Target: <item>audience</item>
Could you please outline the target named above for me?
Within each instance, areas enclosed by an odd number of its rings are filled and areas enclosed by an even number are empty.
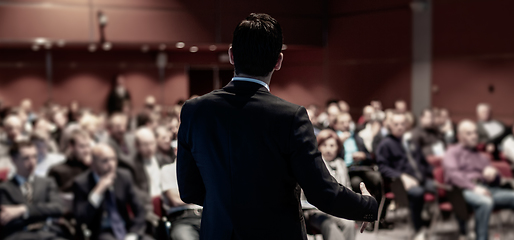
[[[514,209],[514,191],[499,188],[500,176],[497,169],[492,166],[488,156],[476,150],[478,142],[478,134],[477,125],[469,120],[463,120],[458,127],[458,133],[459,143],[449,148],[444,158],[443,165],[445,172],[445,182],[463,189],[463,195],[466,202],[473,207],[475,218],[475,228],[477,240],[485,240],[489,238],[488,227],[489,229],[489,219],[493,209],[504,208]]]
[[[142,202],[136,192],[132,178],[129,173],[122,170],[117,170],[117,157],[115,152],[109,145],[99,144],[92,149],[92,161],[90,170],[83,173],[74,180],[73,189],[74,196],[73,205],[73,212],[77,223],[78,231],[84,231],[85,228],[91,232],[90,240],[118,239],[133,240],[145,237],[145,217],[146,213]],[[128,206],[133,216],[129,216],[127,208]]]
[[[304,210],[304,214],[306,219],[306,223],[309,227],[314,229],[322,234],[324,240],[339,239],[351,240],[355,239],[356,231],[354,221],[334,217],[315,209],[308,210]],[[334,131],[327,129],[320,131],[317,137],[318,148],[327,167],[332,176],[336,179],[337,182],[350,189],[350,182],[346,165],[343,159],[339,158],[338,155],[342,148],[342,142]]]
[[[199,239],[203,207],[192,204],[186,204],[180,199],[176,175],[177,138],[182,101],[173,106],[160,105],[156,98],[149,94],[141,111],[133,112],[130,96],[123,75],[118,75],[109,96],[107,113],[91,111],[75,101],[65,107],[48,101],[40,110],[33,109],[31,99],[23,99],[18,106],[1,109],[3,126],[0,132],[0,169],[6,170],[5,180],[0,186],[0,238],[5,239],[48,239],[71,238],[62,223],[63,217],[76,231],[76,237],[94,239],[146,239],[149,232],[154,235],[159,218],[156,214],[156,199],[162,199],[163,216],[168,218],[171,239]],[[394,109],[382,109],[382,103],[376,100],[365,106],[356,125],[352,120],[349,104],[342,100],[329,100],[324,110],[312,104],[306,109],[318,140],[318,147],[329,171],[340,184],[359,192],[359,183],[364,182],[374,197],[380,201],[384,190],[389,191],[389,184],[398,183],[405,189],[416,239],[423,239],[425,233],[421,216],[426,191],[435,194],[431,163],[438,167],[431,159],[438,158],[444,169],[445,182],[462,190],[462,196],[475,212],[477,239],[487,239],[489,218],[493,209],[507,208],[514,209],[514,191],[500,188],[499,184],[505,182],[490,162],[494,159],[506,158],[514,168],[514,137],[501,121],[493,119],[490,105],[480,103],[477,107],[477,122],[464,121],[456,128],[447,109],[442,108],[424,109],[416,120],[404,100],[394,102]],[[323,235],[323,239],[355,239],[355,222],[332,217],[316,209],[305,208],[304,213],[307,226]],[[390,201],[386,200],[379,224],[380,228],[392,228],[393,224],[384,220]],[[467,231],[461,223],[461,235]]]
[[[1,226],[0,239],[59,239],[58,235],[60,231],[58,227],[54,225],[51,219],[59,217],[63,214],[63,210],[60,200],[57,187],[53,179],[44,177],[35,176],[34,172],[37,162],[37,150],[35,144],[29,140],[21,140],[12,143],[9,154],[16,169],[15,176],[0,185],[0,220]]]
[[[377,162],[381,173],[383,177],[393,181],[400,180],[408,196],[411,217],[416,235],[414,239],[424,239],[425,232],[422,229],[422,220],[421,215],[424,202],[424,196],[425,192],[429,192],[436,193],[435,185],[433,180],[432,169],[426,160],[419,146],[410,141],[402,141],[406,130],[406,119],[405,114],[396,112],[392,117],[389,126],[390,133],[379,145],[377,151]]]

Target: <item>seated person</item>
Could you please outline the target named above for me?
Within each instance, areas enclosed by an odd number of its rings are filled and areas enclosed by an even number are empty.
[[[134,136],[127,131],[128,119],[127,115],[119,113],[116,113],[109,117],[108,128],[109,136],[107,140],[107,144],[114,150],[120,162],[119,163],[120,165],[125,164],[129,164],[133,159],[136,153],[135,148]]]
[[[380,172],[379,172],[374,169],[375,163],[367,149],[361,137],[350,130],[350,126],[352,119],[348,113],[342,113],[337,117],[335,126],[340,140],[343,144],[343,146],[340,150],[341,156],[343,156],[345,164],[348,168],[352,189],[356,192],[360,193],[360,183],[364,182],[372,195],[379,201],[382,196],[382,180]],[[381,221],[382,227],[388,228],[389,224],[384,221]]]
[[[307,225],[315,229],[322,234],[324,240],[337,239],[344,239],[348,240],[355,239],[356,231],[355,226],[355,222],[348,220],[331,216],[316,209],[306,210],[304,212]],[[335,132],[329,129],[324,129],[317,135],[318,148],[327,167],[332,176],[337,180],[337,182],[348,188],[350,187],[350,183],[347,169],[343,159],[339,158],[338,154],[342,146],[342,144],[339,138]]]
[[[133,179],[137,190],[144,202],[147,213],[146,220],[156,226],[158,218],[154,213],[153,209],[152,198],[159,197],[162,195],[161,180],[161,169],[163,165],[171,163],[170,158],[163,158],[162,155],[157,155],[157,143],[153,131],[149,128],[143,127],[136,130],[135,137],[137,154],[130,164],[129,169],[133,175]]]
[[[162,174],[161,173],[163,196],[163,203],[168,219],[171,223],[170,235],[172,240],[192,240],[199,239],[202,214],[203,209],[201,206],[193,204],[185,204],[180,198],[178,187],[176,169],[176,161],[174,162],[163,166],[161,170]]]
[[[135,188],[130,173],[117,169],[117,157],[114,151],[110,146],[103,144],[97,144],[92,151],[92,158],[91,169],[83,173],[76,178],[73,185],[74,200],[73,203],[73,212],[79,229],[86,225],[91,232],[90,240],[117,239],[138,239],[138,237],[144,237],[145,227],[145,209],[139,197],[135,192]],[[130,207],[133,217],[130,217],[126,207]]]
[[[424,157],[419,147],[408,141],[405,145],[403,139],[406,129],[406,114],[395,112],[391,118],[389,129],[390,134],[379,144],[377,151],[377,162],[382,176],[386,179],[394,181],[400,179],[407,193],[411,215],[416,235],[416,239],[424,239],[424,231],[422,231],[422,220],[421,215],[424,202],[424,193],[428,191],[434,193],[436,191],[432,173],[432,169]]]
[[[412,137],[411,141],[415,144],[421,148],[421,150],[425,157],[431,156],[442,157],[445,151],[445,143],[443,135],[439,131],[436,127],[434,123],[434,115],[431,109],[424,109],[419,117],[419,123],[418,127],[414,129],[412,133]]]
[[[0,220],[1,226],[0,239],[56,239],[59,232],[57,226],[53,226],[47,220],[51,218],[59,218],[63,213],[63,209],[61,205],[57,187],[53,179],[43,177],[35,176],[34,171],[37,160],[37,152],[36,147],[32,141],[24,140],[13,144],[10,153],[12,161],[16,168],[16,172],[13,178],[1,184],[0,185]]]
[[[91,150],[92,146],[90,137],[88,133],[79,129],[75,129],[71,134],[69,141],[69,146],[70,152],[67,158],[66,162],[53,166],[50,170],[48,174],[49,177],[54,178],[60,191],[66,193],[72,193],[72,188],[73,182],[75,177],[88,170],[91,162]]]
[[[463,189],[463,195],[466,202],[473,207],[476,222],[475,226],[476,236],[476,240],[484,240],[489,238],[488,228],[491,212],[496,208],[507,208],[514,209],[514,191],[501,189],[499,187],[500,177],[497,170],[491,164],[488,156],[477,151],[476,147],[478,143],[478,134],[476,124],[469,120],[463,120],[459,125],[457,130],[459,143],[449,148],[443,160],[443,165],[445,172],[445,182]]]
[[[172,136],[172,134],[170,130],[164,126],[160,126],[155,129],[155,135],[157,143],[157,150],[156,154],[157,158],[162,158],[166,160],[164,161],[171,163],[175,161],[176,157],[174,150],[171,146]]]

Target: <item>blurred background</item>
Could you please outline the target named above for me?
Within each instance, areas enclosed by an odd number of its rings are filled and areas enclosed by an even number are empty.
[[[410,111],[409,128],[414,127],[416,118],[420,117],[419,129],[439,128],[452,138],[444,144],[454,144],[457,140],[456,123],[465,118],[486,122],[493,120],[499,137],[482,142],[482,151],[487,152],[491,159],[504,165],[500,172],[511,181],[514,158],[514,137],[510,135],[514,117],[514,33],[511,29],[514,0],[321,0],[317,1],[291,0],[61,0],[0,0],[0,117],[3,121],[2,144],[6,146],[0,155],[3,181],[12,171],[7,150],[19,135],[37,135],[47,143],[38,159],[38,167],[47,156],[46,151],[59,155],[57,162],[62,163],[72,147],[67,144],[75,141],[68,127],[88,131],[87,139],[97,143],[107,139],[112,142],[141,128],[150,128],[162,137],[163,154],[175,161],[180,108],[185,100],[225,86],[234,75],[227,53],[235,26],[250,13],[267,13],[277,19],[284,32],[284,61],[281,70],[274,73],[270,86],[271,93],[291,102],[307,107],[317,131],[328,128],[343,133],[370,126],[370,140],[388,130],[387,109]],[[371,226],[365,234],[357,235],[357,239],[413,239],[406,213],[395,211],[400,204],[379,183],[377,188],[384,201],[393,199],[393,204],[384,207],[385,219],[396,223],[395,227],[385,224]],[[457,222],[445,215],[443,221],[430,216],[424,219],[439,221],[430,239],[477,239],[472,232],[469,238],[459,235]],[[507,226],[514,226],[514,215],[509,211],[500,213],[500,220],[491,221],[491,239],[509,239],[513,232]],[[454,211],[452,205],[434,205],[447,213]],[[340,114],[351,127],[337,127]],[[434,165],[441,169],[442,152]],[[442,201],[433,196],[429,202],[438,204]],[[477,104],[487,112],[481,118]],[[320,238],[319,233],[311,232],[309,238]],[[426,127],[422,124],[425,117],[430,120]],[[509,134],[510,143],[501,142]],[[124,112],[121,117],[114,113]]]
[[[507,103],[513,100],[514,84],[513,51],[514,31],[510,31],[510,13],[514,6],[514,2],[503,0],[480,0],[421,1],[399,0],[365,1],[330,0],[316,1],[154,0],[0,0],[0,96],[4,105],[18,104],[23,98],[31,97],[35,109],[50,101],[65,105],[74,100],[97,111],[102,110],[114,76],[124,74],[128,90],[132,93],[134,109],[142,109],[145,96],[154,95],[161,104],[173,104],[194,94],[199,95],[223,86],[231,79],[233,69],[227,60],[226,50],[231,41],[231,34],[237,23],[251,12],[266,12],[276,18],[284,28],[285,58],[283,69],[275,74],[271,88],[272,93],[292,102],[303,105],[316,104],[323,106],[328,99],[344,99],[352,106],[351,113],[356,119],[363,107],[373,100],[380,99],[385,107],[392,107],[395,100],[402,99],[411,104],[415,112],[429,106],[448,108],[456,120],[474,116],[474,108],[479,101],[493,104],[496,117],[508,123],[512,122],[514,111]]]

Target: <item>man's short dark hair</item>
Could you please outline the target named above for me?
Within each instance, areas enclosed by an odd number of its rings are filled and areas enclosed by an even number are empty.
[[[16,159],[20,156],[21,150],[21,149],[26,148],[33,147],[37,147],[32,139],[22,139],[24,140],[19,140],[13,143],[9,150],[9,155],[13,161],[14,160]]]
[[[283,41],[282,30],[278,22],[273,18],[267,14],[261,13],[252,13],[237,26],[233,34],[232,49],[236,74],[244,74],[252,76],[267,76],[272,71],[276,64],[282,48]]]

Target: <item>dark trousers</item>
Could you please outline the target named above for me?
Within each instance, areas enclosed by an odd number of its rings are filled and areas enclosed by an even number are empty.
[[[357,171],[352,171],[350,167],[349,174],[352,188],[354,192],[361,193],[360,188],[360,182],[364,182],[368,190],[379,203],[382,197],[382,193],[383,181],[380,172],[372,170],[366,171],[361,170]],[[381,214],[381,219],[385,218],[386,209],[385,207]]]
[[[411,216],[415,230],[418,231],[422,228],[422,221],[421,214],[423,209],[424,201],[424,193],[428,192],[436,194],[436,188],[435,184],[433,180],[426,180],[425,182],[417,186],[412,188],[407,191],[408,201],[409,199],[409,205]]]

